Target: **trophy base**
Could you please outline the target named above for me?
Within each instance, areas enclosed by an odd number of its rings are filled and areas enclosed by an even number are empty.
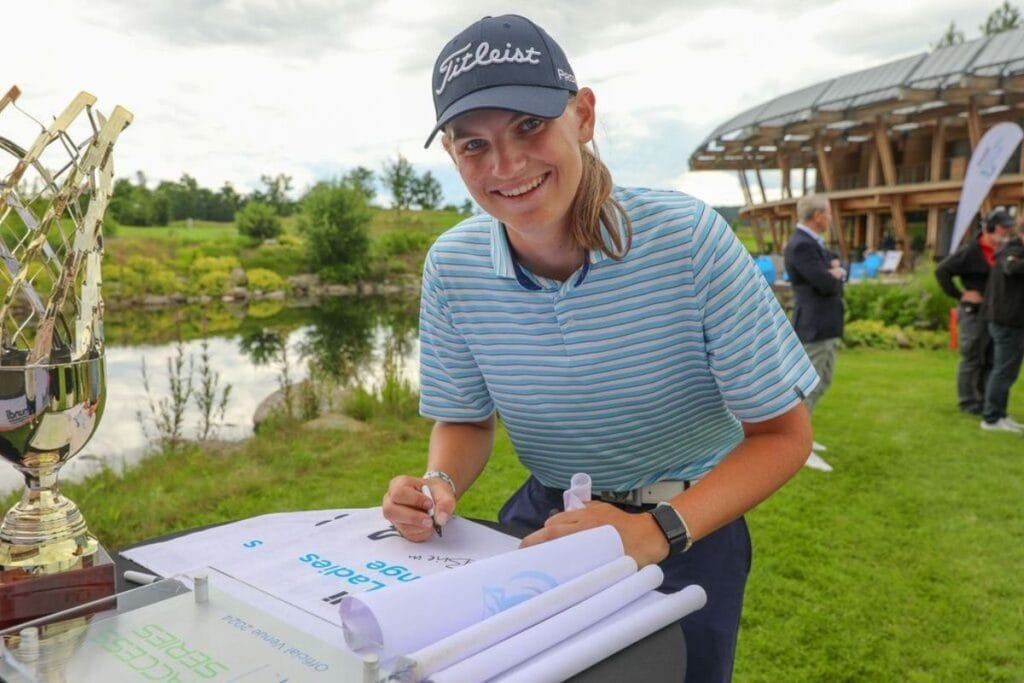
[[[116,574],[114,562],[101,545],[97,552],[88,558],[89,566],[43,575],[28,575],[23,570],[15,569],[0,570],[0,629],[69,609],[116,594]]]

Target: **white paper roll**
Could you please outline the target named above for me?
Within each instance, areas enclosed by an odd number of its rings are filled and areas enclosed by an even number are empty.
[[[640,571],[593,596],[546,620],[458,663],[431,676],[429,680],[433,683],[476,683],[490,679],[548,649],[610,616],[659,586],[663,580],[663,572],[655,565],[649,565]],[[604,657],[622,646],[605,651]]]
[[[648,593],[613,616],[596,624],[493,679],[502,683],[554,683],[563,681],[599,662],[616,652],[703,607],[706,602],[706,593],[700,586],[692,585],[668,595],[655,592]]]
[[[419,681],[474,654],[506,639],[606,589],[636,572],[636,563],[630,556],[624,556],[469,627],[405,657],[400,657],[391,676],[403,681]]]
[[[581,509],[585,507],[585,503],[591,501],[592,491],[592,481],[590,476],[585,473],[577,473],[571,477],[569,489],[565,490],[563,494],[563,502],[565,511]]]
[[[347,645],[358,654],[378,654],[385,663],[398,655],[417,651],[437,641],[616,559],[624,554],[621,538],[613,526],[605,526],[573,534],[553,541],[499,555],[450,571],[425,577],[413,583],[344,598],[339,605]]]

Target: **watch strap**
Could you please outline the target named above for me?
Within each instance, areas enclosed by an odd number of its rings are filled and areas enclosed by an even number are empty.
[[[665,501],[649,511],[665,536],[669,544],[669,556],[685,552],[692,546],[692,539],[685,521],[675,508]]]

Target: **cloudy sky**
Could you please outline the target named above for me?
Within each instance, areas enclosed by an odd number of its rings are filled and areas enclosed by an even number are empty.
[[[776,96],[822,80],[928,50],[952,20],[971,39],[980,35],[979,27],[998,0],[757,0],[647,0],[641,4],[618,0],[564,2],[381,0],[13,0],[5,3],[0,92],[15,84],[22,90],[19,107],[42,120],[59,112],[80,89],[96,94],[102,113],[120,103],[136,116],[119,141],[115,157],[118,177],[143,172],[151,184],[188,173],[215,190],[227,180],[242,192],[255,188],[263,174],[292,176],[297,190],[360,165],[379,171],[384,161],[404,154],[421,172],[428,169],[441,179],[447,202],[459,203],[467,197],[439,144],[426,151],[421,146],[434,121],[428,74],[443,42],[480,16],[514,12],[530,16],[552,34],[568,54],[580,83],[595,89],[599,108],[598,145],[618,184],[683,189],[718,205],[742,203],[735,173],[688,172],[686,159],[709,132],[734,114]],[[0,114],[0,135],[9,134],[15,112]]]

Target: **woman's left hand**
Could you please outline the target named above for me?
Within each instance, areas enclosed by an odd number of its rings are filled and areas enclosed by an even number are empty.
[[[545,522],[544,527],[523,539],[521,547],[527,547],[548,541],[591,528],[607,525],[615,527],[621,537],[626,554],[632,557],[640,568],[660,562],[668,556],[669,548],[667,540],[651,514],[644,512],[632,513],[626,512],[608,503],[591,501],[582,509],[557,513]]]

